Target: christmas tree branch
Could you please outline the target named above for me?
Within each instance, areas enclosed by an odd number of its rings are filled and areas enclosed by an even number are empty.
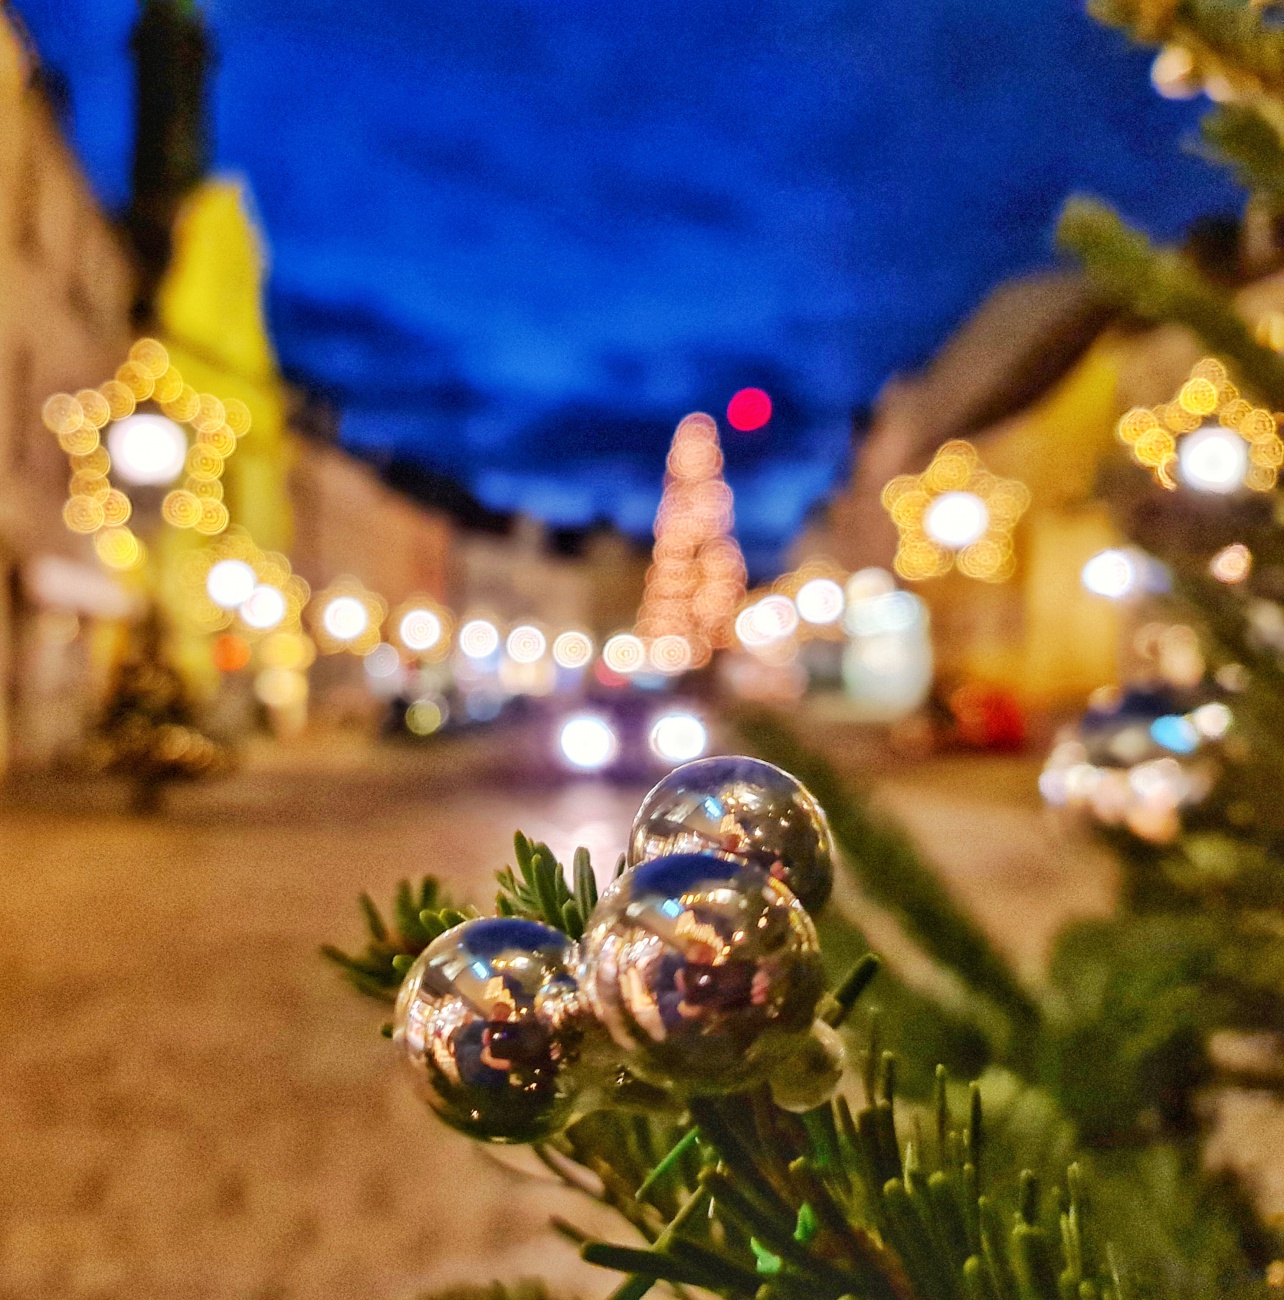
[[[1170,250],[1154,249],[1145,235],[1128,227],[1109,207],[1092,199],[1072,199],[1063,209],[1058,228],[1058,241],[1081,259],[1095,288],[1105,297],[1151,323],[1175,322],[1193,329],[1215,353],[1234,364],[1239,376],[1259,397],[1275,406],[1284,406],[1284,358],[1257,343],[1224,294],[1211,284],[1188,259]]]
[[[1201,123],[1201,134],[1212,159],[1229,170],[1244,188],[1269,199],[1274,208],[1284,207],[1284,141],[1274,126],[1256,109],[1243,105],[1224,105],[1204,117]]]
[[[1099,22],[1124,30],[1139,43],[1154,45],[1178,44],[1191,54],[1197,74],[1205,79],[1220,77],[1234,93],[1252,100],[1270,117],[1277,130],[1284,127],[1284,31],[1263,21],[1262,6],[1231,0],[1090,0],[1089,11]]]
[[[953,900],[935,872],[927,867],[903,830],[875,818],[863,801],[846,787],[830,763],[814,751],[807,749],[775,716],[759,713],[742,715],[737,726],[758,754],[795,774],[813,792],[826,811],[845,862],[870,898],[889,909],[923,948],[1001,1010],[1011,1023],[1009,1050],[1018,1058],[1040,1019],[1039,1007],[973,920]]]

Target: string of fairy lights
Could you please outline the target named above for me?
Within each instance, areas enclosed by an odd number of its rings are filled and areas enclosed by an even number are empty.
[[[42,417],[68,457],[70,475],[63,517],[71,531],[91,536],[101,562],[122,573],[142,568],[148,551],[138,530],[135,496],[160,492],[159,523],[208,539],[178,558],[181,615],[192,628],[214,638],[214,663],[223,672],[256,664],[260,698],[284,706],[307,698],[306,672],[319,653],[364,655],[373,674],[407,664],[425,669],[454,657],[467,670],[497,669],[512,689],[535,691],[551,670],[596,670],[614,678],[677,676],[707,665],[716,649],[740,649],[768,663],[787,663],[808,640],[839,640],[865,627],[870,599],[888,597],[887,582],[824,560],[810,561],[767,586],[747,590],[744,559],[732,535],[734,513],[715,420],[697,411],[680,421],[669,452],[652,556],[636,621],[598,643],[586,627],[547,628],[528,618],[509,623],[483,611],[458,614],[430,595],[411,596],[394,606],[355,578],[343,575],[315,594],[282,553],[261,550],[247,532],[233,524],[223,497],[223,470],[252,423],[245,403],[194,390],[159,340],[142,337],[112,377],[94,388],[51,396]],[[985,582],[1002,582],[1015,571],[1014,530],[1032,500],[1025,485],[987,470],[972,444],[955,439],[942,445],[922,473],[896,476],[883,488],[882,501],[898,531],[894,573],[913,584],[952,571]],[[1203,358],[1169,403],[1129,410],[1118,422],[1118,437],[1163,486],[1218,493],[1271,491],[1284,458],[1277,417],[1243,398],[1219,360]],[[1108,551],[1084,571],[1088,589],[1114,595],[1143,570],[1138,558]],[[1232,546],[1219,563],[1227,572],[1252,560]]]

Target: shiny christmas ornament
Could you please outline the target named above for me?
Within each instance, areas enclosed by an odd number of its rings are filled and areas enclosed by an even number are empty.
[[[754,864],[787,885],[810,912],[821,908],[832,889],[835,847],[826,816],[813,795],[790,774],[766,762],[746,756],[718,756],[696,760],[674,769],[648,793],[631,827],[627,851],[628,866],[671,854],[710,853],[728,860]]]
[[[502,1143],[523,1143],[547,1138],[561,1129],[569,1119],[575,1088],[571,1076],[584,1037],[577,985],[569,965],[572,949],[564,935],[542,924],[517,918],[499,917],[466,921],[434,939],[409,970],[399,992],[394,1020],[394,1040],[402,1049],[430,1106],[445,1122],[475,1138]]]
[[[811,1030],[798,1048],[772,1070],[768,1081],[773,1101],[783,1109],[796,1113],[805,1113],[828,1102],[836,1090],[845,1068],[846,1054],[841,1035],[825,1021],[818,1019],[813,1022]]]
[[[647,1081],[697,1092],[735,1092],[764,1079],[776,1064],[798,1048],[811,1027],[825,981],[813,923],[795,896],[778,880],[756,865],[706,854],[681,854],[648,860],[617,879],[595,907],[582,943],[581,983],[593,1012],[622,1052],[628,1069]]]

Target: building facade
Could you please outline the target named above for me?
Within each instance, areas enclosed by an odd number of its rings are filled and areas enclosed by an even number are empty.
[[[40,87],[36,63],[19,32],[0,9],[0,607],[0,768],[47,764],[79,745],[107,660],[101,636],[130,608],[130,597],[99,568],[86,541],[65,530],[60,516],[67,490],[67,457],[41,423],[41,406],[46,395],[97,384],[112,374],[128,350],[134,281],[131,260],[120,238],[95,200]]]

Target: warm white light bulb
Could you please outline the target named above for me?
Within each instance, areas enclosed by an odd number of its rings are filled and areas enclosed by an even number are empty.
[[[1178,454],[1179,467],[1182,481],[1196,490],[1220,494],[1232,493],[1244,484],[1249,466],[1248,445],[1237,432],[1212,424],[1180,440]]]
[[[368,610],[362,601],[352,596],[340,596],[331,600],[325,608],[322,619],[326,631],[337,640],[349,641],[358,637],[368,628],[370,620]]]
[[[284,619],[286,611],[286,603],[283,595],[278,589],[268,584],[259,584],[239,609],[240,618],[249,626],[259,630],[271,629]]]
[[[594,647],[592,639],[585,633],[574,630],[561,633],[553,642],[552,653],[555,662],[562,668],[572,669],[584,667],[593,657]]]
[[[432,610],[418,608],[407,611],[400,622],[399,629],[400,639],[407,649],[418,652],[426,651],[439,643],[443,634],[443,626],[440,617]]]
[[[460,649],[465,656],[475,659],[485,659],[495,652],[499,644],[499,633],[492,623],[484,619],[474,619],[465,623],[460,630],[458,641]]]
[[[541,630],[531,625],[519,625],[511,630],[506,641],[506,650],[510,659],[519,664],[528,664],[537,662],[544,654],[546,647],[546,638]]]
[[[928,536],[940,544],[954,550],[962,549],[980,539],[989,528],[989,512],[983,500],[974,493],[965,491],[949,491],[935,498],[924,513],[923,526]]]
[[[188,447],[186,435],[180,426],[162,415],[145,412],[132,415],[113,424],[107,435],[108,450],[115,470],[126,482],[140,486],[159,486],[173,482],[183,469]]]
[[[243,604],[249,599],[257,584],[257,577],[252,567],[242,560],[227,559],[215,563],[208,572],[206,583],[207,594],[214,603],[224,609],[233,609]]]
[[[805,582],[796,594],[795,603],[799,614],[804,621],[812,624],[823,625],[835,622],[841,617],[844,606],[844,595],[842,587],[836,582],[827,578],[816,578]]]

